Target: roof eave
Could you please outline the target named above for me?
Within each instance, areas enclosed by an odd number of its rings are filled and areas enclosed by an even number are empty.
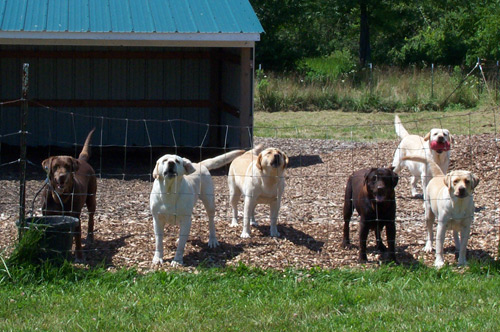
[[[139,46],[170,47],[253,47],[255,42],[260,40],[260,33],[181,33],[177,32],[173,33],[148,33],[126,32],[122,33],[112,32],[49,32],[45,31],[41,32],[15,31],[0,31],[0,45],[62,45],[85,46]]]

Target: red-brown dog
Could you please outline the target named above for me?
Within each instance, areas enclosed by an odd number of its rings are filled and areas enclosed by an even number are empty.
[[[46,159],[41,163],[47,173],[49,181],[49,188],[44,191],[43,200],[43,215],[68,215],[79,219],[79,223],[75,230],[75,250],[77,260],[83,260],[81,238],[81,224],[80,217],[82,208],[86,204],[89,214],[87,243],[93,242],[94,219],[94,215],[96,208],[96,199],[97,183],[95,173],[93,169],[88,163],[90,155],[89,144],[95,129],[92,129],[86,139],[82,150],[77,159],[69,156],[53,156]]]

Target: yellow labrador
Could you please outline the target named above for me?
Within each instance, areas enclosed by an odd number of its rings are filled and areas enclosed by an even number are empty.
[[[218,242],[216,238],[214,219],[215,211],[214,188],[212,179],[209,170],[218,168],[229,163],[244,152],[244,150],[236,150],[217,157],[205,160],[198,163],[192,163],[188,159],[173,155],[165,155],[158,159],[153,172],[154,182],[150,197],[150,207],[152,214],[156,246],[152,264],[163,264],[163,243],[164,227],[166,223],[180,225],[180,231],[176,253],[171,266],[183,265],[183,255],[186,242],[188,238],[191,226],[191,216],[194,205],[199,197],[203,203],[209,218],[209,239],[208,246],[212,248],[218,246]]]
[[[447,229],[453,229],[455,245],[455,251],[458,252],[458,265],[466,265],[466,250],[468,241],[470,234],[470,229],[473,219],[474,210],[473,191],[479,182],[479,178],[471,172],[464,170],[455,170],[445,175],[441,170],[438,165],[431,160],[427,160],[419,157],[405,157],[404,160],[411,160],[422,163],[428,163],[433,177],[429,182],[426,188],[425,210],[425,214],[427,226],[427,241],[424,249],[427,253],[432,251],[433,225],[436,216],[438,222],[436,237],[436,256],[434,265],[439,268],[444,265],[443,250],[445,235]]]
[[[270,217],[271,221],[270,230],[271,237],[279,237],[280,235],[277,229],[277,222],[282,196],[284,191],[285,183],[284,173],[289,161],[287,154],[276,148],[268,148],[262,151],[262,144],[238,157],[231,164],[228,176],[228,183],[233,214],[231,226],[238,226],[237,218],[238,214],[237,205],[242,194],[244,195],[244,206],[243,229],[241,235],[242,238],[249,238],[251,232],[249,223],[256,224],[254,214],[256,205],[261,203],[270,205]]]
[[[394,168],[394,172],[399,173],[402,168],[406,166],[412,175],[411,180],[411,192],[413,197],[418,197],[417,183],[419,178],[421,179],[422,189],[425,197],[425,189],[430,178],[430,171],[428,167],[425,163],[416,162],[410,159],[403,159],[407,156],[414,156],[428,159],[434,161],[445,175],[447,173],[450,162],[450,151],[452,139],[448,129],[433,128],[423,137],[416,135],[410,135],[402,124],[397,114],[395,117],[395,129],[398,136],[402,139],[394,154],[392,165]]]

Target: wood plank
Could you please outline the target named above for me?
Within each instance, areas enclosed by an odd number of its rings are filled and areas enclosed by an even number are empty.
[[[210,51],[163,51],[115,51],[111,50],[107,51],[61,51],[39,50],[0,50],[0,58],[35,58],[80,59],[85,59],[89,58],[94,59],[210,59]],[[228,59],[235,59],[228,56]]]

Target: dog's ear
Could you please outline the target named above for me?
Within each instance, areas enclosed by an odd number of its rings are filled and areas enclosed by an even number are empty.
[[[77,172],[80,166],[80,161],[78,159],[72,158],[71,159],[72,172]]]
[[[431,133],[432,132],[428,132],[424,137],[424,141],[428,141],[430,139]]]
[[[478,178],[475,174],[471,174],[472,181],[471,184],[471,188],[473,189],[478,185],[480,181],[479,176]]]
[[[452,189],[452,185],[451,180],[452,182],[452,178],[451,174],[447,174],[444,179],[445,180],[443,180],[445,184],[448,188],[450,190]]]
[[[450,134],[449,133],[449,138],[450,142],[454,144],[455,143],[454,136],[453,136]]]
[[[394,189],[397,186],[399,179],[398,173],[397,175],[393,170],[395,168],[391,167],[392,169],[391,168],[392,178],[392,185]]]
[[[47,175],[51,174],[52,170],[52,165],[51,167],[52,161],[54,157],[50,157],[42,161],[42,166],[45,171],[47,174]]]
[[[280,152],[282,155],[284,159],[284,163],[283,168],[284,169],[288,166],[289,162],[289,158],[288,157],[284,152],[280,151]]]
[[[259,153],[258,158],[257,156],[256,166],[261,172],[262,170],[262,153]]]
[[[161,177],[161,174],[159,172],[159,161],[157,161],[154,169],[152,174],[154,179],[157,179]]]
[[[366,173],[364,179],[364,183],[367,184],[369,178],[371,173],[377,170],[377,168],[371,168],[369,172]]]
[[[183,158],[183,164],[185,171],[187,175],[194,173],[196,170],[194,166],[191,162],[191,161],[185,158]]]

